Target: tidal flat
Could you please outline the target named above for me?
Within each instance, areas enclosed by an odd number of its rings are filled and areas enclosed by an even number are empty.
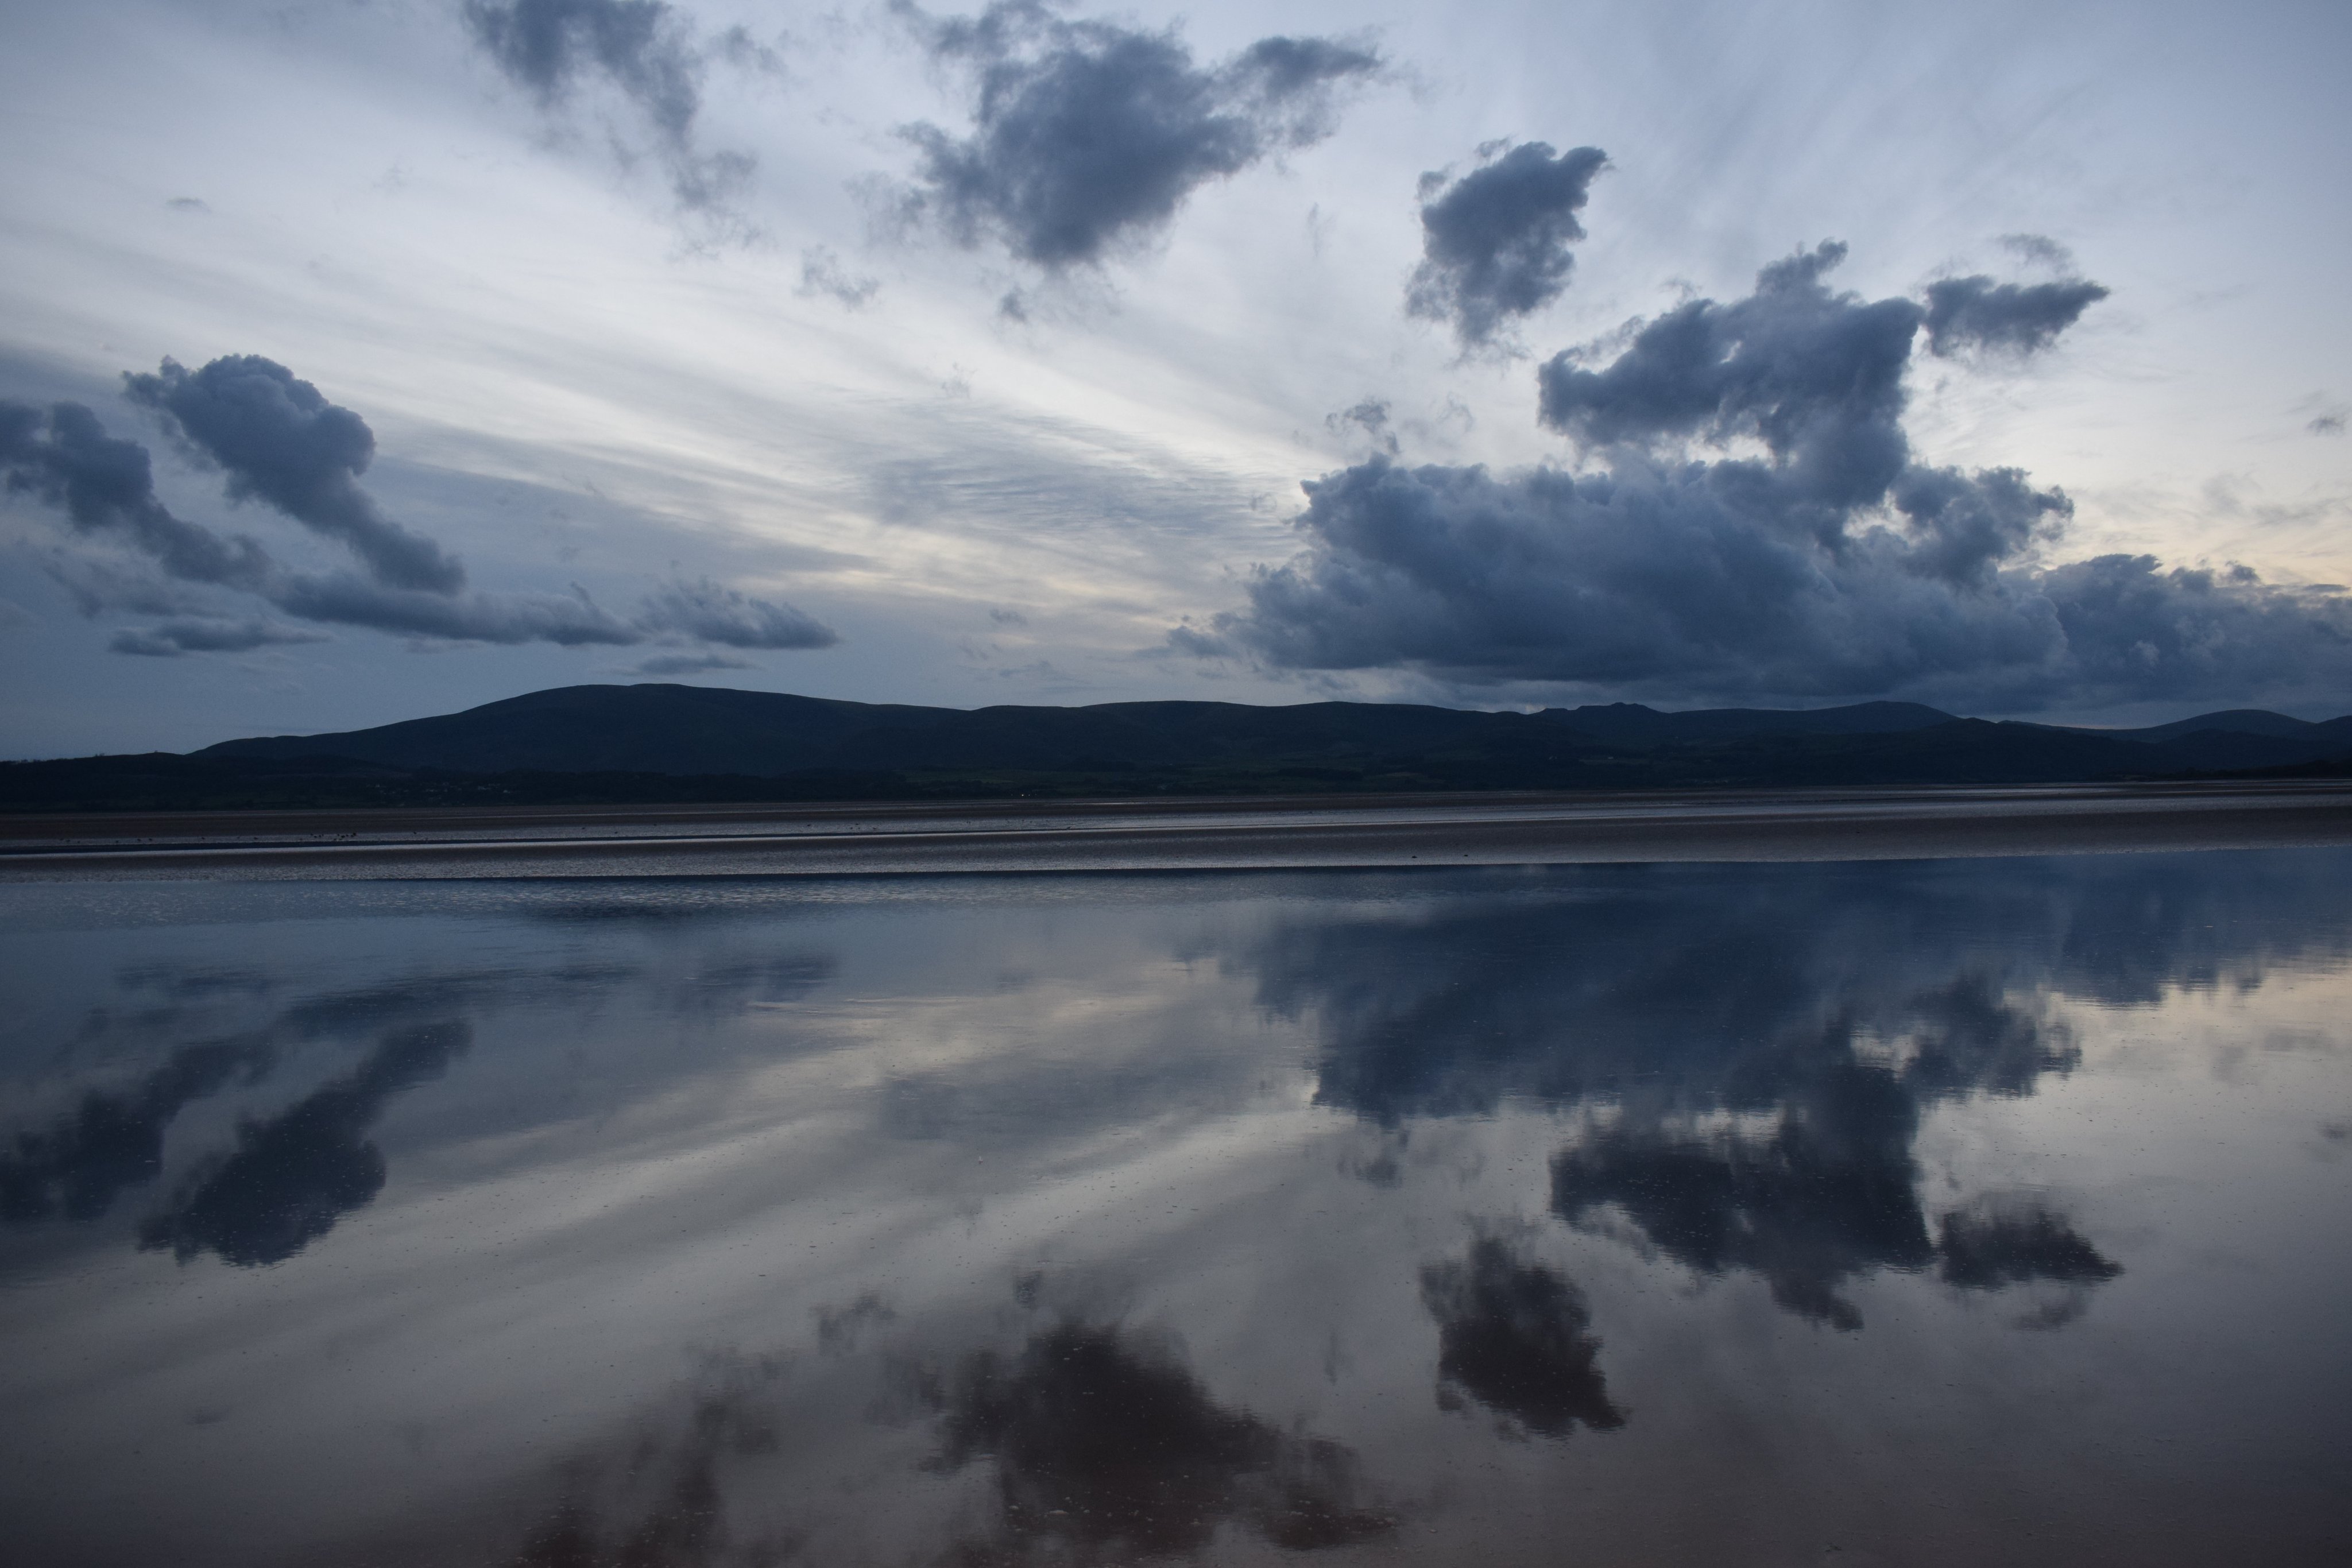
[[[1538,865],[886,876],[502,874],[147,875],[0,879],[0,1504],[16,1561],[50,1564],[1272,1563],[2340,1563],[2352,1550],[2352,848],[2326,842],[2189,852]]]

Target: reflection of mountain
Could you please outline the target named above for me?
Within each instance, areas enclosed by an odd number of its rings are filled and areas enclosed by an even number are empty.
[[[1219,1406],[1171,1352],[1114,1327],[1065,1322],[1038,1333],[1010,1361],[988,1352],[973,1353],[932,1396],[943,1417],[942,1469],[956,1469],[984,1456],[995,1459],[1002,1519],[995,1540],[971,1545],[961,1560],[977,1563],[1172,1555],[1204,1550],[1222,1523],[1236,1521],[1276,1545],[1295,1551],[1371,1539],[1393,1528],[1391,1518],[1358,1501],[1352,1452],[1338,1443],[1285,1433],[1245,1412]]]
[[[1936,1270],[1950,1286],[1989,1290],[2042,1281],[2083,1291],[2120,1270],[2059,1216],[2042,1209],[1961,1210],[1930,1226],[1911,1148],[1924,1111],[1937,1101],[1976,1094],[2025,1095],[2079,1063],[2079,1048],[2041,998],[2058,992],[2118,1006],[2149,1002],[2172,987],[2252,986],[2276,962],[2342,956],[2352,921],[2352,888],[2306,856],[2257,854],[1916,864],[1595,870],[1529,882],[1496,877],[1457,896],[1439,893],[1338,920],[1299,921],[1274,932],[1251,956],[1265,1004],[1318,1026],[1318,1100],[1389,1127],[1420,1117],[1487,1113],[1508,1099],[1594,1112],[1588,1129],[1553,1161],[1551,1207],[1572,1224],[1621,1214],[1651,1247],[1703,1273],[1754,1272],[1786,1309],[1843,1328],[1861,1322],[1842,1285],[1878,1269]]]
[[[142,1249],[169,1248],[183,1263],[209,1249],[231,1264],[252,1266],[280,1262],[331,1230],[343,1215],[371,1201],[386,1178],[382,1152],[362,1139],[393,1095],[438,1075],[471,1041],[471,1028],[460,1020],[394,1030],[352,1073],[323,1086],[274,1117],[239,1126],[236,1151],[194,1172],[169,1206],[142,1225]]]
[[[275,1053],[254,1040],[210,1041],[180,1049],[128,1092],[88,1092],[74,1111],[44,1130],[19,1134],[14,1153],[0,1156],[0,1220],[24,1222],[58,1217],[86,1221],[103,1216],[123,1188],[152,1179],[161,1171],[163,1134],[170,1123],[186,1105],[223,1089],[234,1077],[250,1082],[268,1071]]]
[[[1535,1433],[1563,1437],[1579,1423],[1599,1431],[1622,1427],[1626,1417],[1611,1401],[1596,1361],[1601,1343],[1588,1333],[1590,1312],[1576,1284],[1556,1272],[1518,1257],[1500,1239],[1484,1235],[1474,1241],[1466,1259],[1428,1265],[1421,1270],[1422,1299],[1440,1327],[1441,1398],[1455,1387]]]

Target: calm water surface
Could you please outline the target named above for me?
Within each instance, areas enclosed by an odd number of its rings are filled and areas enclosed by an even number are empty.
[[[31,1564],[973,1564],[1001,1563],[2343,1563],[2352,1553],[2352,851],[1859,864],[986,879],[75,884],[0,886],[0,1501],[12,1562]]]

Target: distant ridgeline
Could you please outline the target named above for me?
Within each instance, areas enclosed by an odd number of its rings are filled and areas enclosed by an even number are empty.
[[[447,804],[659,803],[1492,789],[1565,790],[1707,787],[2032,783],[2207,776],[2336,776],[2352,773],[2352,716],[2315,724],[2261,710],[2221,712],[2152,728],[2101,731],[1962,718],[1917,704],[1882,702],[1810,711],[1724,709],[1668,713],[1629,703],[1519,714],[1339,701],[1277,707],[1186,701],[965,710],[835,701],[767,693],[650,684],[560,687],[447,715],[344,733],[232,740],[197,751],[0,764],[0,810],[155,810]]]

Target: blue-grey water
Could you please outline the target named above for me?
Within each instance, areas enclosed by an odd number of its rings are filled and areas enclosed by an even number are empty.
[[[9,1562],[31,1564],[835,1564],[1223,1563],[2305,1564],[2352,1558],[2352,850],[1895,862],[1032,877],[0,884],[0,1506]]]

